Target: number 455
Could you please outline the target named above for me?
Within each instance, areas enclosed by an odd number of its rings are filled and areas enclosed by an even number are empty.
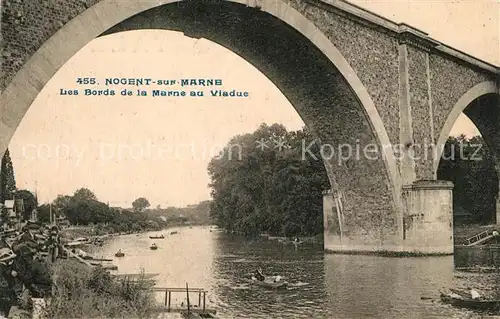
[[[77,84],[96,84],[96,82],[95,78],[77,78]]]

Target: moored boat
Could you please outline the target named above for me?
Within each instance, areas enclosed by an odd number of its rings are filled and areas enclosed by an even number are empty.
[[[478,310],[492,310],[500,308],[500,300],[483,300],[473,299],[468,297],[462,296],[459,298],[457,294],[456,296],[449,294],[441,293],[440,298],[442,302],[449,304],[456,307],[463,308]]]
[[[199,319],[208,318],[217,319],[218,317],[213,313],[208,312],[200,313],[183,311],[181,314],[182,318],[187,319]]]
[[[163,233],[162,235],[158,236],[149,236],[150,239],[164,239]]]
[[[115,257],[124,257],[124,253],[120,250],[116,253],[115,252]]]
[[[172,235],[174,235],[178,233],[177,231],[173,231],[169,234]]]
[[[157,250],[158,248],[156,244],[154,242],[150,247],[151,250]]]

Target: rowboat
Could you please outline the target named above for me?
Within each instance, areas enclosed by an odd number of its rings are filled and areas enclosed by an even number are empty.
[[[440,298],[442,302],[449,304],[456,307],[463,308],[479,310],[489,310],[498,309],[500,306],[500,300],[482,300],[472,299],[468,297],[463,296],[460,298],[453,296],[449,294],[441,293]]]
[[[162,235],[160,236],[149,236],[150,239],[164,239],[164,236]]]
[[[156,244],[152,244],[150,247],[151,250],[157,250],[158,248]]]
[[[197,319],[210,318],[217,319],[218,317],[213,313],[208,312],[202,313],[196,313],[190,312],[189,314],[186,310],[185,312],[181,312],[181,314],[182,318],[187,319]]]
[[[115,257],[124,257],[124,253],[122,252],[117,252],[116,254],[115,252]]]
[[[246,279],[245,277],[244,281],[253,284],[263,287],[277,289],[281,288],[285,288],[288,286],[288,282],[284,281],[280,281],[276,282],[274,281],[274,277],[267,277],[264,281],[260,281],[256,279],[252,278],[253,279]]]
[[[178,233],[179,232],[175,231],[173,231],[169,234],[174,235]]]

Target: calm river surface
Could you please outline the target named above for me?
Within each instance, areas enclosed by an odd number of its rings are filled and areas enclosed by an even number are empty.
[[[471,312],[455,309],[440,303],[438,290],[466,285],[453,269],[453,257],[412,258],[388,258],[369,256],[356,256],[324,254],[321,246],[287,245],[271,241],[247,241],[216,232],[211,232],[207,226],[164,230],[165,239],[148,239],[157,233],[121,236],[112,239],[95,255],[110,257],[120,248],[125,254],[125,258],[115,258],[115,263],[119,268],[118,273],[138,273],[143,269],[148,273],[159,273],[156,287],[185,287],[186,281],[191,287],[208,289],[207,303],[210,308],[215,308],[220,318],[481,318]],[[284,276],[291,284],[288,290],[276,291],[250,286],[240,279],[249,276],[259,266],[268,275],[278,274]],[[173,302],[180,304],[185,298],[184,294],[172,294]],[[155,251],[148,249],[153,241],[160,247]],[[461,256],[461,263],[471,258],[469,253]],[[192,303],[197,303],[198,299],[194,294],[190,298]],[[179,235],[169,235],[172,230],[179,230]],[[158,301],[163,301],[164,295],[158,295]]]

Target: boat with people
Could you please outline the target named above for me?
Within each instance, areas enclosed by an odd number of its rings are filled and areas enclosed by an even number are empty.
[[[261,269],[259,268],[251,278],[252,279],[244,279],[246,282],[260,286],[268,288],[272,288],[276,289],[281,288],[285,288],[288,286],[288,282],[281,280],[283,278],[280,276],[264,276]]]
[[[158,248],[156,244],[154,242],[150,247],[151,250],[157,250]]]
[[[164,235],[162,234],[159,236],[149,236],[150,239],[164,239]]]
[[[462,291],[454,289],[450,289],[450,293],[440,292],[440,298],[442,302],[460,308],[464,308],[474,310],[484,310],[482,311],[491,310],[496,310],[500,309],[500,300],[486,300],[482,298],[475,298],[473,299],[471,295]]]
[[[115,252],[115,257],[124,257],[125,255],[121,250],[120,248],[116,254]]]
[[[263,287],[277,289],[283,288],[287,288],[288,284],[288,282],[284,281],[276,281],[274,277],[280,277],[278,276],[270,276],[265,279],[261,281],[254,277],[250,279],[244,279],[244,282],[245,281],[252,284]]]
[[[204,313],[197,313],[193,312],[183,311],[181,314],[182,318],[187,319],[201,319],[208,318],[217,319],[218,317],[213,313],[208,312]]]

